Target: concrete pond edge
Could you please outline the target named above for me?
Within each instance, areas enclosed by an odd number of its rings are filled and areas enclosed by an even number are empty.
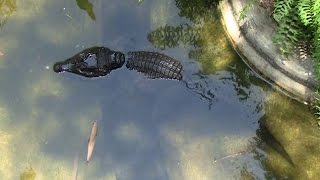
[[[281,57],[280,53],[271,45],[273,43],[271,37],[268,38],[269,34],[260,34],[266,31],[255,31],[259,28],[251,27],[246,27],[244,32],[243,27],[238,21],[240,15],[239,11],[244,7],[244,2],[237,0],[222,0],[219,5],[219,7],[221,14],[221,20],[225,30],[235,50],[246,64],[264,80],[270,84],[275,88],[290,97],[306,104],[308,104],[316,98],[315,88],[317,83],[314,77],[307,77],[307,75],[314,74],[306,68],[302,67],[297,63],[294,63],[299,60],[288,61],[292,64],[287,65],[277,60],[277,57]],[[252,19],[256,16],[265,16],[265,14],[248,14],[244,21]],[[257,43],[252,43],[251,39],[257,39]],[[264,39],[260,37],[268,37]],[[272,54],[271,58],[268,54]],[[293,59],[296,57],[291,57],[289,58]],[[264,18],[271,18],[269,17],[261,17]],[[305,74],[306,78],[303,77]]]

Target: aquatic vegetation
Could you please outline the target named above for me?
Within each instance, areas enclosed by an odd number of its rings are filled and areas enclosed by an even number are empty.
[[[78,7],[81,9],[85,10],[89,16],[92,20],[96,20],[96,18],[95,14],[93,10],[93,4],[87,0],[76,0],[77,2]]]
[[[33,167],[30,167],[26,169],[20,174],[20,180],[35,180],[36,176],[36,172],[31,168]]]
[[[16,0],[0,0],[0,27],[3,26],[3,25],[8,17],[10,17],[13,12],[16,11],[17,7],[16,2]]]

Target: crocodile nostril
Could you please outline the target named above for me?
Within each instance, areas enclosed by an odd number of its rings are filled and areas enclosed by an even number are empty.
[[[58,73],[63,71],[62,64],[60,63],[55,63],[53,66],[54,73],[55,72],[57,72]]]

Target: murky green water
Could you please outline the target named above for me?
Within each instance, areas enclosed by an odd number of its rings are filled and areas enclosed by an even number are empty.
[[[316,177],[319,169],[319,132],[316,127],[314,117],[305,106],[277,93],[245,66],[229,45],[213,6],[202,1],[195,3],[184,1],[163,0],[159,1],[151,0],[140,2],[136,0],[93,0],[91,6],[87,1],[47,0],[10,0],[0,4],[2,15],[0,33],[0,153],[0,178],[5,179],[71,179],[74,167],[74,160],[79,153],[78,179],[232,179],[264,179],[302,177]],[[57,74],[52,71],[53,62],[64,60],[85,48],[98,45],[125,53],[136,50],[157,51],[179,60],[184,66],[183,81],[151,80],[136,72],[121,68],[102,78],[88,79],[71,74]],[[85,161],[88,135],[93,120],[99,120],[99,130],[95,150],[88,166]],[[269,136],[266,139],[262,124],[270,129],[275,139],[281,143],[295,165],[290,164]]]

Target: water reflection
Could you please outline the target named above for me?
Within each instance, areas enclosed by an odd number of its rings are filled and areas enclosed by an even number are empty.
[[[96,17],[93,9],[93,5],[90,1],[89,3],[89,0],[76,0],[77,2],[78,7],[81,9],[86,11],[89,16],[92,20],[96,20]]]
[[[228,42],[227,36],[222,36],[224,31],[220,23],[216,9],[217,1],[176,1],[176,4],[180,11],[179,15],[187,18],[191,20],[191,22],[182,24],[176,26],[164,25],[149,33],[147,37],[149,41],[156,47],[164,50],[170,48],[182,47],[188,50],[188,58],[192,61],[194,60],[200,64],[200,68],[194,68],[198,70],[191,72],[186,72],[186,76],[185,81],[186,87],[196,94],[202,99],[209,101],[209,109],[210,109],[215,96],[215,89],[214,85],[209,85],[208,80],[212,78],[212,75],[229,68],[230,73],[235,73],[234,77],[240,82],[242,78],[236,78],[242,75],[234,71],[234,69],[230,69],[229,66],[239,60]],[[243,89],[249,88],[250,85],[242,86],[244,84],[237,84],[235,87],[240,96],[238,97],[245,100],[248,96]],[[244,66],[240,68],[246,69]],[[184,71],[190,71],[188,69]],[[255,77],[252,74],[251,77]]]
[[[213,12],[215,11],[216,7],[218,4],[219,0],[198,0],[194,1],[190,0],[175,0],[176,4],[176,5],[180,10],[179,14],[181,17],[185,17],[190,19],[191,21],[195,21],[200,20],[197,18],[202,18],[208,14],[208,13]]]
[[[147,37],[149,41],[150,42],[156,47],[161,49],[172,48],[182,44],[185,45],[190,45],[195,46],[199,43],[196,42],[199,40],[199,32],[193,27],[187,24],[181,24],[183,25],[175,26],[171,26],[167,25],[163,27],[161,27],[149,33]]]

